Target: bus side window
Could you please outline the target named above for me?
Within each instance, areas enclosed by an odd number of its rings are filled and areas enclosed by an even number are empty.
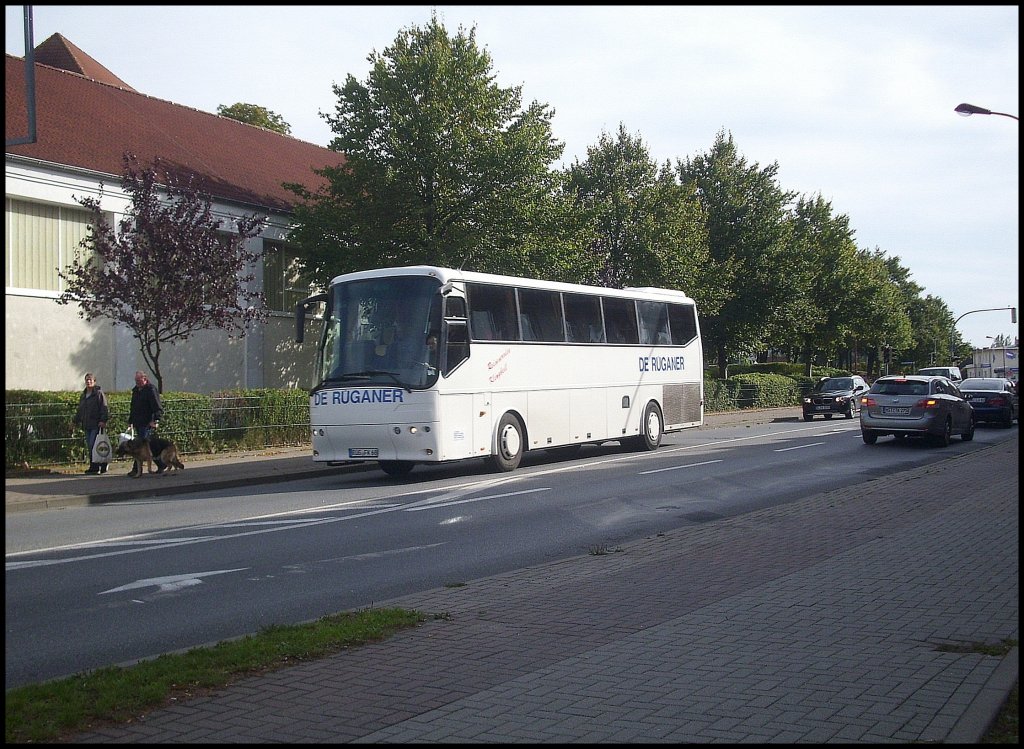
[[[583,294],[566,292],[562,294],[567,329],[570,342],[583,343],[604,343],[604,338],[600,301],[599,297]]]
[[[686,304],[669,304],[668,309],[672,343],[676,345],[686,345],[697,337],[697,326],[694,306]]]
[[[473,337],[479,340],[490,340],[513,341],[518,340],[518,329],[514,288],[506,286],[488,284],[466,283]],[[478,319],[483,327],[485,318],[476,313],[487,313],[486,322],[489,332],[485,338],[482,330],[477,327]]]
[[[639,310],[640,328],[640,342],[644,344],[666,345],[670,343],[668,324],[667,304],[663,302],[641,301],[637,304]]]
[[[639,343],[635,303],[630,299],[607,297],[602,297],[606,335],[608,343],[627,344],[634,344]]]
[[[519,288],[517,291],[523,340],[536,340],[548,342],[563,342],[565,338],[561,300],[558,292],[543,290]]]

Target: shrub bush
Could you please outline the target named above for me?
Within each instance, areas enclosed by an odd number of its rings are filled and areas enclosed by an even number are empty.
[[[741,374],[729,378],[729,382],[736,382],[737,390],[734,400],[738,408],[759,408],[780,407],[792,405],[799,403],[800,392],[796,381],[793,377],[779,374]]]
[[[167,392],[161,395],[164,410],[159,429],[161,435],[175,440],[183,454],[209,453],[221,451],[301,444],[309,441],[309,396],[306,390],[255,389],[234,391],[223,397],[183,392]],[[80,393],[18,390],[5,392],[5,467],[57,465],[88,462],[84,441],[84,432],[73,423]],[[131,391],[106,393],[110,414],[107,429],[114,443],[118,433],[127,431]]]

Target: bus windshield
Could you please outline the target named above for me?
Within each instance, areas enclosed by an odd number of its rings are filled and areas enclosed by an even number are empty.
[[[424,276],[400,276],[349,281],[333,286],[328,301],[324,331],[318,356],[318,386],[373,385],[396,386],[409,390],[431,388],[438,378],[438,347],[441,325],[441,298],[438,279]]]

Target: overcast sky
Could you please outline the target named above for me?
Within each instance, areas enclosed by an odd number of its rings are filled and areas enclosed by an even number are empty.
[[[256,103],[284,117],[295,137],[326,146],[333,135],[320,112],[332,112],[337,101],[331,87],[350,76],[366,81],[369,53],[390,47],[401,28],[426,25],[434,9],[451,34],[475,26],[477,43],[490,53],[499,86],[522,86],[525,107],[533,99],[554,108],[553,135],[565,144],[563,166],[582,159],[604,131],[613,135],[621,124],[661,163],[707,153],[720,129],[730,132],[742,157],[763,167],[777,162],[779,187],[809,196],[820,193],[837,213],[849,216],[858,246],[896,256],[924,291],[945,301],[955,317],[984,308],[1019,307],[1018,122],[1005,116],[957,116],[953,108],[963,101],[1018,117],[1019,11],[1018,5],[857,7],[619,6],[407,6],[32,6],[35,45],[59,32],[139,92],[209,112],[236,102]],[[990,344],[986,336],[1019,335],[1006,310],[968,314],[956,326],[964,338],[979,347]],[[6,53],[24,56],[24,6],[6,6]]]

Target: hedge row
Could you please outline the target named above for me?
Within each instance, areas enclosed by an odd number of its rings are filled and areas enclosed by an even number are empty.
[[[161,396],[164,411],[158,433],[174,440],[184,454],[211,453],[307,443],[309,439],[309,395],[303,390],[247,389],[222,391],[208,395],[183,392],[168,392]],[[79,392],[60,392],[16,390],[5,392],[5,467],[22,467],[26,462],[31,466],[87,462],[83,431],[73,423],[79,399]],[[116,443],[116,434],[128,430],[130,392],[107,393],[110,418],[106,429]]]
[[[306,390],[246,389],[223,391],[209,395],[172,391],[162,395],[164,410],[158,433],[175,440],[183,453],[192,454],[257,449],[276,446],[308,444],[309,438],[309,399]],[[85,456],[84,433],[72,424],[80,393],[21,390],[5,392],[5,464],[7,468],[89,462]],[[811,387],[812,379],[789,369],[786,374],[769,372],[740,373],[723,380],[708,375],[705,380],[705,412],[717,412],[748,408],[767,408],[799,405],[801,394]],[[107,432],[114,435],[127,430],[130,392],[107,393],[110,415]],[[850,374],[842,370],[815,370],[815,376]],[[764,367],[802,367],[798,365],[758,365]]]

